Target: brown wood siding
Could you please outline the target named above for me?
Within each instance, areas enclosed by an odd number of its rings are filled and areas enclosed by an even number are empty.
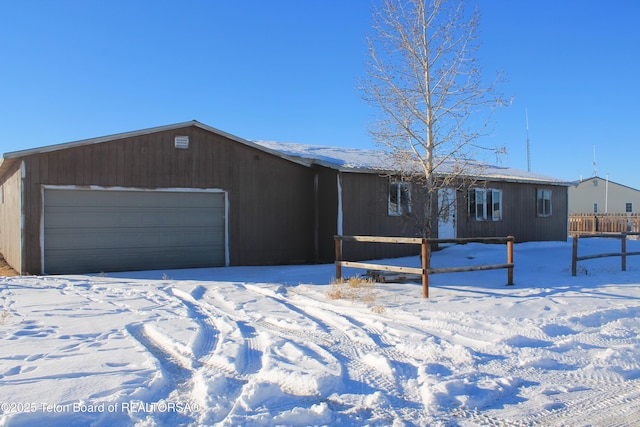
[[[343,235],[364,235],[387,236],[420,237],[420,218],[422,218],[422,206],[419,186],[412,184],[412,211],[410,215],[394,216],[388,214],[388,204],[389,178],[384,176],[360,173],[342,173]],[[418,254],[420,250],[418,245],[409,245],[370,243],[343,242],[343,259],[354,260],[375,259],[389,257],[397,257]]]
[[[316,167],[317,179],[317,222],[318,226],[317,237],[318,252],[317,257],[317,262],[333,262],[335,259],[335,250],[334,237],[337,233],[338,204],[337,181],[338,172],[332,169],[321,167]]]
[[[23,272],[22,267],[21,226],[21,162],[15,162],[0,179],[0,251],[9,265],[19,272]]]
[[[32,155],[25,158],[26,169],[24,210],[26,215],[25,264],[27,271],[36,274],[40,272],[40,226],[42,207],[42,185],[63,185],[147,188],[211,188],[222,189],[228,193],[228,217],[230,264],[235,265],[270,264],[313,261],[313,171],[309,168],[286,160],[197,127],[193,126],[178,129]],[[175,149],[174,136],[190,136],[189,149]]]
[[[478,188],[490,188],[502,190],[502,221],[477,221],[469,219],[467,193],[460,191],[458,195],[458,237],[494,237],[515,236],[516,242],[535,241],[566,241],[568,235],[567,220],[568,210],[567,187],[563,186],[500,182],[491,182],[477,185]],[[552,190],[552,215],[548,217],[537,217],[537,192],[538,188]]]

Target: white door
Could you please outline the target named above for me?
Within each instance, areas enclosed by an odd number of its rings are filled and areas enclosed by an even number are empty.
[[[456,238],[456,214],[457,210],[456,197],[456,188],[446,187],[438,190],[438,209],[439,213],[438,224],[438,238]]]

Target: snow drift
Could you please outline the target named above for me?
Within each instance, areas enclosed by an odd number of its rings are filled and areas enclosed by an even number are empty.
[[[0,422],[4,425],[103,425],[108,426],[201,425],[305,426],[310,425],[450,426],[499,425],[633,425],[640,409],[640,256],[627,259],[628,271],[622,273],[618,257],[580,262],[578,277],[570,276],[570,243],[521,243],[515,246],[515,287],[506,287],[506,270],[432,275],[430,299],[422,299],[419,283],[376,284],[365,299],[328,299],[334,270],[332,265],[156,271],[89,276],[14,277],[0,279],[0,341]],[[432,267],[503,262],[504,245],[469,244],[449,247],[433,254]],[[616,240],[590,239],[581,244],[581,253],[615,251]],[[393,261],[418,266],[418,257]],[[638,242],[629,242],[630,250],[637,250]]]

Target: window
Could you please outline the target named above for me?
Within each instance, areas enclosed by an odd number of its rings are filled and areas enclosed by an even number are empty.
[[[632,203],[628,202],[630,203],[626,203],[626,205],[625,209],[626,213],[631,213],[633,212]]]
[[[552,215],[552,211],[551,196],[552,192],[548,189],[537,189],[537,216],[542,217],[548,217]]]
[[[593,209],[594,213],[598,213],[598,203],[594,203],[594,207]]]
[[[502,219],[502,191],[493,189],[470,189],[468,197],[468,216],[470,220],[481,221],[498,221]]]
[[[397,216],[410,213],[411,211],[411,199],[410,184],[405,182],[390,182],[389,186],[388,205],[388,215]]]

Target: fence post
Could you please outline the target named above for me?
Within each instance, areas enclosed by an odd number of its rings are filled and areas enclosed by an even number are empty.
[[[514,238],[513,236],[508,236],[507,239],[507,263],[509,264],[513,264],[514,262],[513,250]],[[513,271],[514,267],[510,266],[509,268],[508,266],[508,280],[507,285],[510,286],[514,284],[513,281]]]
[[[341,241],[339,236],[335,236],[335,242],[336,260],[335,264],[336,268],[336,282],[340,282],[342,278],[342,267],[340,263],[342,260],[342,254]]]
[[[627,235],[626,233],[622,233],[621,244],[621,254],[622,252],[621,259],[621,265],[622,271],[626,271],[626,246],[627,240],[626,242]]]
[[[429,298],[428,280],[429,258],[429,246],[428,239],[424,238],[422,240],[421,248],[422,280],[422,284],[423,298]]]
[[[576,233],[573,237],[572,254],[572,276],[576,276],[577,272],[577,264],[578,244],[578,238],[579,238],[577,234]]]

